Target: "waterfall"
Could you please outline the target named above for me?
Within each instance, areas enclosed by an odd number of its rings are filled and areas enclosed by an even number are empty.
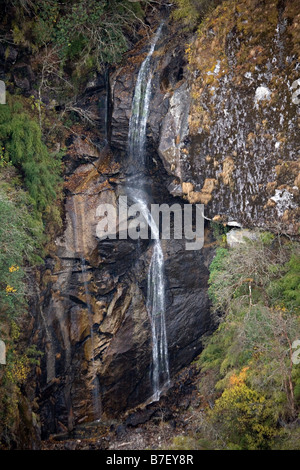
[[[146,130],[151,94],[152,76],[151,59],[162,30],[163,24],[161,24],[152,40],[150,49],[140,68],[137,79],[132,104],[132,115],[129,123],[128,146],[129,159],[131,166],[131,176],[127,182],[127,191],[133,201],[138,204],[142,215],[155,238],[148,274],[146,307],[150,318],[152,338],[152,381],[153,393],[151,397],[153,401],[159,400],[162,389],[168,386],[170,381],[167,339],[165,317],[165,289],[164,266],[164,258],[159,235],[159,230],[152,217],[148,207],[148,196],[144,188],[146,179],[146,161],[145,156]]]
[[[142,214],[153,234],[155,240],[148,273],[147,292],[147,298],[146,307],[150,317],[151,322],[152,344],[152,379],[153,393],[152,397],[153,401],[159,400],[162,388],[169,386],[170,381],[167,338],[165,318],[165,289],[164,266],[164,258],[159,235],[159,230],[155,223],[146,203],[142,199],[136,198],[136,201],[139,205]]]

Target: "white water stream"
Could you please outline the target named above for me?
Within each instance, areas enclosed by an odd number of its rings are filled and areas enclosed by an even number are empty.
[[[146,129],[151,96],[152,74],[152,56],[164,25],[160,25],[152,41],[151,46],[146,58],[141,65],[137,79],[132,105],[132,113],[129,125],[128,150],[130,163],[141,171],[137,175],[133,175],[133,179],[127,183],[127,189],[131,199],[138,204],[142,215],[155,238],[148,274],[147,291],[147,298],[146,305],[151,323],[152,343],[152,381],[153,393],[151,397],[153,401],[159,400],[162,390],[169,385],[170,380],[167,338],[165,316],[165,291],[164,258],[159,235],[159,230],[152,217],[148,207],[148,198],[143,186],[146,167],[145,151],[146,137]]]

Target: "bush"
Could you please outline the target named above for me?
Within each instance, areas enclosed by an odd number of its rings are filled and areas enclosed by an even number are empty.
[[[218,5],[222,1],[218,0],[175,0],[176,7],[172,15],[174,19],[180,21],[184,26],[186,30],[191,30],[198,26],[201,21],[209,11]]]
[[[51,205],[56,196],[56,189],[60,181],[61,165],[60,161],[50,155],[48,150],[42,139],[41,130],[37,122],[26,113],[20,101],[15,98],[8,96],[8,104],[0,106],[0,145],[2,158],[5,164],[11,162],[20,172],[23,177],[25,185],[31,197],[31,202],[37,212],[43,212],[47,206]]]
[[[299,243],[287,241],[283,238],[279,241],[265,233],[255,241],[249,241],[232,249],[218,248],[214,259],[210,266],[209,293],[213,303],[213,311],[224,312],[216,332],[207,340],[198,362],[204,373],[200,383],[202,394],[209,393],[207,400],[216,399],[214,411],[209,414],[210,419],[221,433],[227,444],[243,448],[267,448],[273,445],[273,439],[276,433],[275,423],[279,422],[287,424],[297,419],[300,407],[300,369],[293,361],[293,341],[300,338],[299,303]],[[247,370],[247,381],[241,372]]]
[[[9,191],[0,181],[0,215],[1,219],[0,230],[0,312],[2,316],[5,312],[6,317],[15,317],[22,313],[26,305],[25,294],[26,294],[24,264],[28,262],[32,263],[41,262],[40,256],[44,239],[42,222],[37,220],[28,209],[31,199],[21,190],[15,191],[10,186]]]
[[[272,408],[272,402],[256,391],[246,386],[244,374],[246,369],[244,369],[239,376],[232,376],[231,386],[224,391],[221,397],[217,400],[213,409],[210,413],[210,417],[213,423],[216,424],[226,438],[228,446],[235,449],[260,450],[270,449],[274,438],[279,433],[276,429],[276,422],[273,415]]]
[[[28,37],[31,42],[32,48],[38,48],[46,44],[59,47],[59,52],[62,62],[73,61],[83,63],[88,59],[92,59],[94,65],[100,67],[104,64],[118,62],[128,47],[127,34],[134,35],[135,26],[139,25],[144,12],[139,2],[132,2],[128,0],[91,0],[87,1],[77,0],[70,2],[61,2],[57,0],[43,0],[38,2],[15,1],[17,15],[14,13],[13,30],[15,42],[21,43],[28,46]]]
[[[280,269],[282,278],[274,280],[270,285],[268,292],[274,303],[279,303],[283,307],[287,308],[295,312],[295,313],[299,313],[300,303],[300,255],[296,253],[291,255],[291,258]]]
[[[8,445],[18,422],[18,407],[21,396],[20,388],[26,380],[30,370],[32,359],[40,354],[32,348],[24,351],[19,344],[21,332],[18,323],[20,318],[24,317],[28,308],[27,299],[29,295],[26,280],[26,273],[29,264],[34,264],[41,261],[42,247],[44,239],[42,222],[30,210],[32,203],[30,196],[20,188],[19,183],[15,189],[13,181],[17,182],[13,169],[11,168],[2,171],[2,176],[6,181],[0,180],[0,244],[1,248],[0,253],[0,333],[1,339],[5,341],[7,351],[6,366],[0,366],[0,438]]]

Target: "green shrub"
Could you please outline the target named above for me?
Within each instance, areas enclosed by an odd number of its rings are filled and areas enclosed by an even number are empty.
[[[219,273],[226,269],[227,261],[229,254],[228,250],[226,248],[218,247],[214,258],[210,266],[210,270],[209,287],[208,291],[209,295],[215,306],[218,304],[219,287],[219,283],[222,282],[220,278]]]
[[[35,348],[22,350],[19,343],[21,332],[18,322],[20,318],[24,318],[28,308],[28,299],[30,295],[26,278],[29,266],[41,262],[42,248],[44,242],[43,223],[32,210],[34,204],[28,193],[20,189],[20,181],[15,175],[12,167],[1,171],[0,188],[0,319],[0,338],[5,341],[7,350],[6,365],[0,367],[0,440],[9,446],[9,442],[17,428],[18,418],[18,408],[21,397],[21,386],[26,380],[30,370],[30,366],[40,354]]]
[[[209,11],[218,5],[222,1],[214,0],[175,0],[176,7],[172,15],[174,19],[181,22],[187,30],[191,30],[198,26],[201,21]]]
[[[26,113],[20,101],[15,98],[8,96],[8,104],[0,106],[0,145],[4,162],[11,162],[20,172],[23,177],[24,183],[31,197],[31,201],[36,211],[41,212],[45,210],[47,206],[51,205],[56,196],[56,189],[60,181],[61,165],[60,160],[50,155],[48,150],[42,139],[41,130],[37,122]]]
[[[282,306],[292,310],[299,313],[300,303],[300,258],[299,254],[291,254],[291,257],[287,263],[286,262],[282,268],[281,266],[281,275],[282,275],[280,279],[275,279],[270,285],[268,292],[272,299],[273,303],[278,303]]]
[[[198,448],[197,442],[195,438],[192,436],[186,436],[178,435],[173,438],[172,443],[168,446],[168,450],[197,450]]]
[[[143,18],[144,12],[140,2],[132,2],[128,0],[91,0],[87,1],[77,0],[70,2],[61,2],[57,0],[44,0],[37,2],[15,2],[18,13],[13,26],[15,42],[28,45],[25,35],[29,38],[33,48],[38,48],[46,44],[58,47],[62,63],[69,61],[75,61],[84,62],[86,57],[92,56],[95,64],[99,67],[107,63],[113,63],[120,60],[124,51],[128,49],[128,40],[127,33],[134,34],[135,26],[140,24],[140,20]]]
[[[209,418],[228,445],[237,448],[267,448],[278,445],[278,431],[275,425],[278,421],[286,423],[292,422],[297,418],[300,408],[300,367],[292,361],[293,341],[300,338],[299,303],[299,243],[287,241],[283,238],[279,241],[265,233],[255,241],[249,241],[231,249],[218,248],[214,259],[210,266],[209,293],[213,303],[213,311],[223,311],[223,316],[217,329],[211,337],[207,339],[198,361],[203,374],[199,385],[203,395],[208,394],[209,400],[216,399],[215,407]],[[243,370],[247,370],[247,381],[243,381],[243,387],[232,389],[232,382]]]
[[[42,222],[34,217],[28,208],[30,208],[31,198],[22,190],[15,191],[11,188],[5,190],[5,185],[0,184],[0,218],[1,218],[0,231],[0,313],[11,317],[15,317],[22,313],[26,305],[26,297],[24,264],[27,262],[33,264],[41,261],[40,255],[44,239]]]

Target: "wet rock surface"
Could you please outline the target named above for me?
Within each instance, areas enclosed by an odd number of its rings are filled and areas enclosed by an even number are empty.
[[[199,419],[203,405],[197,386],[199,379],[199,372],[195,366],[190,366],[179,373],[175,378],[174,383],[168,393],[162,396],[159,403],[146,404],[127,413],[119,415],[116,419],[104,422],[95,422],[79,425],[70,433],[64,433],[53,435],[42,443],[42,450],[123,450],[168,449],[173,443],[174,436],[187,436],[198,431]]]
[[[112,108],[108,113],[111,117],[108,133],[101,131],[96,135],[89,134],[72,138],[69,143],[69,153],[65,160],[66,170],[65,193],[65,223],[63,235],[57,239],[54,259],[49,259],[48,288],[43,297],[40,322],[42,347],[46,348],[39,385],[43,436],[72,430],[81,423],[98,419],[111,419],[149,399],[153,393],[151,381],[152,355],[151,325],[146,307],[148,267],[153,247],[151,240],[112,239],[98,240],[96,229],[101,217],[97,216],[97,208],[101,203],[117,207],[119,196],[125,194],[124,183],[127,176],[127,141],[133,91],[138,70],[147,50],[147,42],[142,42],[137,55],[133,54],[127,65],[113,73],[110,79]],[[185,240],[164,240],[162,244],[165,260],[166,290],[166,319],[171,377],[192,361],[202,349],[202,336],[214,328],[209,313],[210,304],[207,293],[208,268],[214,253],[211,235],[206,231],[204,249],[197,252],[186,251]],[[147,157],[148,179],[154,202],[161,203],[183,202],[170,194],[167,188],[170,183],[170,177],[165,169],[157,152],[161,122],[168,108],[171,88],[183,79],[184,58],[177,61],[166,30],[166,38],[160,42],[154,55],[155,71],[153,78],[153,93],[147,130]],[[97,92],[96,85],[90,88],[90,96]],[[105,141],[109,134],[110,142]]]
[[[45,340],[48,346],[43,368],[47,373],[42,379],[41,387],[42,397],[41,406],[44,413],[44,422],[53,422],[52,432],[64,427],[71,429],[74,425],[82,420],[95,418],[93,395],[97,389],[96,399],[99,403],[99,413],[105,416],[114,416],[120,412],[133,407],[150,397],[152,392],[150,378],[152,356],[150,323],[145,305],[147,288],[147,268],[152,247],[151,242],[138,243],[131,240],[97,240],[95,233],[96,222],[95,217],[97,205],[104,202],[115,203],[116,195],[112,190],[96,181],[101,177],[95,173],[94,183],[91,178],[85,192],[74,192],[66,202],[66,227],[64,236],[56,242],[58,260],[51,274],[52,281],[51,288],[42,308],[45,325]],[[166,289],[166,316],[171,374],[175,374],[201,351],[201,337],[213,327],[209,314],[209,300],[207,294],[208,267],[213,255],[213,248],[205,248],[197,253],[186,251],[184,240],[165,240],[163,244],[165,259]],[[211,237],[207,232],[207,244]],[[55,405],[50,405],[49,396]]]

